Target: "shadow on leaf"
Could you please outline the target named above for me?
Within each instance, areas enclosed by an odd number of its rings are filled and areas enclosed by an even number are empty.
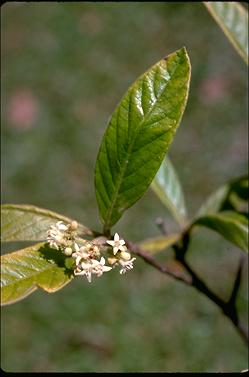
[[[47,243],[42,246],[39,249],[40,254],[46,261],[51,262],[55,264],[59,267],[64,269],[64,274],[70,277],[74,274],[73,273],[74,265],[75,263],[73,258],[65,256],[63,253],[58,250],[50,248],[48,244]]]

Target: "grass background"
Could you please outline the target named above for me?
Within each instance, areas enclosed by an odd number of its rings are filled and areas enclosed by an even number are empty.
[[[122,2],[40,3],[8,2],[1,7],[2,64],[2,203],[27,203],[50,209],[75,218],[95,229],[100,229],[93,182],[93,171],[100,142],[111,114],[129,85],[152,64],[184,45],[189,53],[192,66],[192,77],[189,101],[181,124],[169,154],[177,170],[183,185],[191,217],[206,197],[226,180],[247,172],[247,67],[201,3]],[[208,299],[193,290],[160,274],[137,259],[136,269],[122,277],[116,271],[96,280],[90,285],[83,279],[76,279],[62,290],[52,295],[38,291],[19,303],[2,308],[1,365],[4,371],[19,372],[108,372],[147,372],[152,371],[185,372],[233,372],[248,368],[248,353],[244,344],[230,323]],[[189,261],[211,287],[223,297],[228,297],[241,252],[214,233],[203,229],[194,236],[189,253]],[[159,234],[155,224],[156,217],[160,216],[166,219],[170,231],[176,229],[173,221],[150,189],[141,200],[127,212],[114,229],[134,241]],[[246,320],[248,311],[247,290],[247,266],[245,266],[238,302],[240,316]],[[10,250],[12,246],[8,245],[3,251]]]

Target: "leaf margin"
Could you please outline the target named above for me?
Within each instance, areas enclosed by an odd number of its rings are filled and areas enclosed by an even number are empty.
[[[14,211],[27,212],[34,215],[47,217],[49,221],[49,219],[57,221],[62,221],[66,223],[69,223],[73,221],[73,219],[57,213],[53,211],[38,207],[33,205],[27,204],[1,204],[1,242],[5,242],[26,241],[42,241],[46,239],[45,235],[41,238],[8,238],[6,239],[4,235],[4,227],[8,226],[3,222],[4,211],[9,211],[13,210]],[[89,228],[79,223],[79,231],[83,235],[93,235],[93,232]],[[10,237],[12,236],[7,236]]]
[[[22,300],[38,289],[40,289],[48,293],[52,293],[56,292],[64,287],[74,279],[73,273],[70,277],[66,278],[66,274],[62,273],[61,269],[70,270],[65,266],[60,266],[56,263],[55,259],[47,259],[41,254],[41,250],[44,246],[46,251],[51,251],[56,255],[59,251],[49,248],[45,242],[41,242],[23,249],[17,250],[13,252],[2,255],[0,259],[1,263],[1,306],[13,304]],[[6,285],[3,283],[4,275],[12,275],[8,272],[4,272],[4,266],[7,264],[12,264],[7,260],[13,258],[24,258],[28,256],[37,258],[39,262],[44,262],[44,267],[46,264],[47,268],[40,271],[34,268],[32,269],[38,273],[36,273],[37,277],[33,277],[34,280],[32,282],[32,275],[23,277],[18,280]],[[52,282],[51,275],[60,273],[63,275],[64,281],[60,284],[56,286],[52,286]],[[18,287],[18,283],[20,283],[19,289],[22,291],[21,283],[25,280],[31,280],[29,288],[24,288],[24,293],[19,294],[16,298]],[[4,291],[12,284],[17,286],[16,290],[6,297],[4,297]],[[43,280],[39,281],[43,274],[47,273],[50,277],[50,281],[48,285],[45,284]],[[63,255],[58,254],[58,258],[62,258],[67,259]],[[32,271],[31,263],[27,268]],[[9,299],[14,295],[15,298]],[[14,262],[14,265],[19,265]],[[26,265],[20,265],[23,267]],[[12,270],[18,269],[18,267]],[[7,270],[11,270],[8,267]],[[56,271],[57,266],[58,270]]]
[[[243,50],[235,38],[234,39],[226,26],[224,26],[224,22],[221,22],[219,17],[210,4],[217,3],[219,2],[215,2],[203,1],[204,6],[205,6],[216,22],[222,30],[235,49],[239,54],[246,64],[248,65],[249,62],[248,57],[248,51],[247,49],[247,53]],[[228,3],[233,3],[232,7],[233,6],[237,6],[238,12],[243,12],[248,22],[248,14],[245,9],[240,3],[236,2],[227,2]],[[220,2],[223,3],[225,2]]]
[[[116,107],[109,121],[106,129],[103,136],[98,153],[95,168],[95,191],[101,220],[104,225],[104,233],[106,234],[110,233],[111,227],[117,223],[122,216],[124,212],[138,201],[142,197],[149,187],[167,152],[168,147],[172,143],[174,135],[177,129],[181,122],[186,106],[188,98],[190,84],[191,74],[191,66],[189,57],[186,48],[182,47],[181,49],[175,51],[159,61],[153,65],[148,69],[133,82],[127,90]],[[116,115],[116,113],[130,93],[138,83],[140,81],[147,75],[157,66],[162,62],[168,61],[166,60],[172,56],[181,53],[183,54],[186,61],[187,73],[186,87],[186,91],[184,99],[181,105],[181,109],[178,115],[179,115],[177,122],[175,120],[176,126],[174,132],[161,159],[156,171],[155,170],[154,175],[149,178],[150,183],[146,182],[146,189],[141,190],[140,194],[136,196],[135,200],[130,200],[129,204],[121,207],[120,213],[115,219],[112,213],[115,206],[114,205],[117,200],[118,193],[122,182],[118,184],[118,189],[113,190],[118,192],[114,196],[115,200],[111,200],[111,204],[106,206],[106,210],[103,210],[102,202],[103,189],[101,194],[98,193],[102,190],[97,186],[101,186],[98,182],[99,178],[97,177],[102,175],[98,172],[98,168],[100,172],[102,168],[99,168],[99,163],[101,154],[103,154],[104,143],[108,136],[109,129],[111,125],[112,120]],[[109,210],[111,214],[105,215]],[[108,196],[106,193],[106,197]]]
[[[173,164],[167,154],[162,162],[162,163],[151,184],[151,188],[165,206],[169,211],[179,225],[183,228],[186,226],[187,220],[187,210],[184,193],[181,185],[180,180],[175,168],[174,168]],[[160,182],[163,178],[166,182],[164,169],[168,169],[168,174],[172,176],[177,188],[178,194],[178,198],[180,195],[180,210],[179,207],[179,197],[177,206],[171,198],[171,195],[168,194],[166,187],[162,187]]]

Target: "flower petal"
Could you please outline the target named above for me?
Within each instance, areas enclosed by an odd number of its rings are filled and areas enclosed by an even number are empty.
[[[115,246],[113,248],[113,254],[116,255],[119,249],[119,247]]]
[[[119,241],[119,237],[118,233],[115,233],[114,237],[114,241]]]
[[[108,266],[103,266],[103,272],[107,272],[111,270],[113,268]]]
[[[128,247],[120,245],[119,248],[120,251],[122,252],[126,252],[127,248]]]
[[[78,252],[80,250],[79,246],[75,241],[74,243],[74,247],[76,252]]]
[[[111,240],[105,242],[112,246],[116,245],[115,244],[115,241]]]
[[[105,264],[105,258],[103,257],[101,257],[100,262],[100,264],[104,266]]]

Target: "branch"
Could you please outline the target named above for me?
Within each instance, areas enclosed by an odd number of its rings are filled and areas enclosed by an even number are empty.
[[[229,300],[228,303],[229,304],[232,306],[234,306],[236,302],[236,300],[241,283],[242,272],[244,259],[244,256],[241,256],[239,263],[238,270],[237,268],[237,273],[235,279],[233,289]]]
[[[235,278],[232,292],[228,301],[226,304],[224,313],[229,317],[237,328],[241,335],[247,342],[249,341],[249,337],[248,330],[245,326],[240,320],[238,316],[238,314],[236,306],[236,301],[238,294],[239,289],[241,284],[241,280],[244,261],[245,260],[244,255],[240,257],[239,265],[237,271],[236,277]]]
[[[179,258],[178,257],[176,258],[188,272],[192,278],[192,286],[205,295],[212,301],[217,305],[222,308],[224,304],[224,301],[218,297],[215,293],[210,290],[207,286],[198,276],[192,269],[186,261],[185,259]]]
[[[160,217],[156,219],[156,224],[162,233],[163,235],[167,235],[168,233],[165,221],[161,218]]]
[[[139,246],[129,241],[126,241],[127,246],[130,251],[139,256],[147,263],[151,265],[157,269],[161,272],[168,275],[173,278],[177,280],[181,281],[188,285],[192,285],[192,279],[184,274],[179,273],[174,271],[168,267],[157,262],[152,256],[145,252],[140,249]]]
[[[232,322],[246,343],[249,344],[249,336],[248,331],[244,325],[239,319],[237,309],[235,303],[240,285],[244,258],[241,258],[234,283],[233,289],[228,302],[220,298],[212,291],[208,287],[194,271],[187,262],[185,258],[189,246],[190,238],[190,228],[183,232],[181,241],[177,244],[173,245],[176,260],[181,263],[181,264],[189,274],[188,276],[184,274],[175,272],[168,267],[159,263],[150,255],[140,249],[139,246],[128,241],[126,242],[130,251],[144,259],[145,262],[151,265],[161,272],[177,280],[181,281],[189,286],[192,286],[207,297],[217,305],[222,311]],[[167,234],[167,230],[164,221],[159,218],[156,222],[163,234]]]
[[[192,278],[192,286],[196,288],[197,290],[205,295],[219,307],[222,311],[232,322],[246,343],[249,344],[249,336],[248,331],[243,323],[239,319],[237,310],[235,302],[240,284],[241,279],[242,265],[242,261],[245,259],[241,257],[239,266],[232,293],[228,302],[227,302],[220,298],[206,286],[206,285],[197,275],[188,264],[183,256],[182,260],[177,258],[189,273]]]

